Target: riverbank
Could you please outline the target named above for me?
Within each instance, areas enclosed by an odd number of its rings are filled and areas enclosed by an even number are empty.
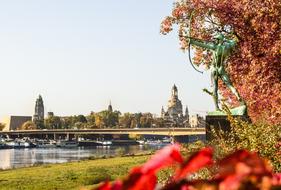
[[[88,160],[76,162],[72,162],[60,164],[51,164],[26,168],[14,169],[10,170],[0,171],[0,189],[3,190],[56,190],[76,190],[80,189],[84,187],[90,187],[103,181],[107,179],[112,180],[127,175],[129,170],[134,166],[139,165],[145,162],[150,156],[148,155],[142,155],[138,156],[132,156],[109,158],[104,159]]]

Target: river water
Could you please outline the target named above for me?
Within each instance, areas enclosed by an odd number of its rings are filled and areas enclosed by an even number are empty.
[[[143,146],[135,145],[128,146],[106,146],[86,148],[87,147],[67,148],[41,148],[19,149],[0,149],[0,169],[4,170],[14,168],[27,167],[37,165],[55,163],[62,163],[67,162],[76,161],[93,157],[97,157],[117,155],[124,154],[134,154],[149,151],[158,150],[165,145],[147,145]]]

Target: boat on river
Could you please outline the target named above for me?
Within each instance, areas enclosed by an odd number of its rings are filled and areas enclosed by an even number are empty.
[[[38,141],[37,142],[36,147],[41,148],[56,148],[57,144],[56,146],[56,141],[52,140],[40,140]]]
[[[77,145],[79,145],[77,141],[62,140],[61,140],[59,141],[58,141],[56,145],[57,147],[68,148],[74,148],[79,146]]]
[[[6,144],[6,140],[4,138],[0,137],[0,149],[3,149],[8,148]]]
[[[36,146],[31,142],[26,139],[16,139],[14,140],[7,140],[5,143],[6,148],[31,148]]]
[[[149,140],[149,139],[145,141],[145,144],[152,145],[157,145],[155,146],[162,145],[166,145],[173,144],[173,138],[165,137],[164,138],[160,140],[161,139],[155,140]]]

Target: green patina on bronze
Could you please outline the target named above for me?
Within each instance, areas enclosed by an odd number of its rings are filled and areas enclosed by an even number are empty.
[[[246,105],[242,105],[242,106],[237,107],[229,110],[231,114],[231,115],[238,116],[242,116],[246,115],[246,110],[247,112]],[[208,112],[208,115],[220,116],[224,116],[228,115],[227,112],[219,110],[218,111]]]
[[[220,78],[223,82],[231,91],[236,97],[240,103],[240,106],[230,110],[233,115],[245,115],[247,108],[245,103],[241,97],[237,90],[233,85],[229,76],[225,69],[226,60],[230,55],[234,49],[237,43],[234,39],[227,39],[222,33],[218,33],[210,42],[198,39],[193,38],[189,36],[186,37],[189,39],[190,46],[191,45],[203,48],[212,52],[212,60],[210,66],[211,74],[211,78],[213,86],[213,91],[209,92],[206,88],[202,90],[206,92],[212,96],[215,104],[216,111],[207,113],[210,115],[225,115],[225,113],[221,110],[219,106],[218,91],[218,81]]]

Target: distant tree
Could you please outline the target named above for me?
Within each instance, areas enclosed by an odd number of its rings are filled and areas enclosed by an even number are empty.
[[[154,124],[156,128],[161,128],[165,127],[165,122],[163,118],[154,118],[153,123]]]
[[[65,117],[61,118],[61,124],[63,129],[68,129],[72,128],[73,124],[72,126],[72,118],[70,115],[69,117]]]
[[[88,125],[89,126],[95,126],[95,113],[93,112],[91,112],[90,115],[89,115],[86,117]]]
[[[101,128],[105,127],[105,124],[103,115],[100,113],[96,113],[95,116],[95,126],[97,126],[97,128]]]
[[[135,128],[139,127],[139,123],[136,118],[132,118],[130,128]]]
[[[50,116],[52,117],[47,117],[49,118],[45,119],[45,127],[48,129],[61,129],[62,127],[62,123],[60,117],[56,116]]]
[[[76,122],[87,123],[87,120],[85,116],[83,115],[78,115],[77,118],[78,121]]]
[[[35,124],[37,129],[42,129],[46,128],[44,122],[44,120],[38,120],[34,121]]]
[[[74,128],[77,129],[83,129],[87,127],[87,124],[82,122],[77,122],[74,124]]]
[[[131,126],[131,124],[133,119],[133,115],[129,113],[124,113],[123,115],[119,117],[119,126],[123,128],[130,128]]]
[[[107,127],[114,127],[118,125],[118,123],[120,112],[118,111],[110,112],[112,111],[105,110],[95,114],[95,124],[98,128]]]
[[[1,131],[5,128],[6,124],[2,123],[0,123],[0,131]]]
[[[153,119],[153,117],[151,113],[144,113],[146,114],[142,114],[142,116],[140,118],[140,127],[143,128],[148,128],[152,127]]]
[[[33,130],[37,129],[37,127],[35,123],[31,121],[28,121],[24,123],[19,127],[19,130]]]

